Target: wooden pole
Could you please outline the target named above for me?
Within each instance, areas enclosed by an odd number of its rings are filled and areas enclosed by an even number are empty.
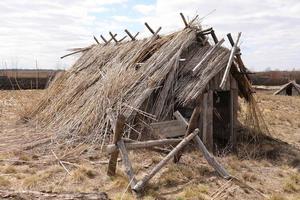
[[[130,150],[144,148],[150,148],[156,146],[160,146],[172,144],[177,143],[178,143],[183,139],[163,139],[159,140],[151,140],[140,142],[135,142],[125,143],[125,146],[127,150]],[[117,147],[117,145],[113,144],[109,145],[107,145],[106,150],[108,154],[110,154],[118,150]]]
[[[214,30],[212,30],[211,33],[213,39],[215,44],[219,43],[218,42],[218,39],[216,35]]]
[[[155,174],[164,166],[165,166],[168,161],[178,152],[194,138],[199,132],[199,130],[195,128],[194,132],[189,135],[180,142],[170,153],[153,168],[148,174],[144,176],[144,178],[137,183],[134,187],[133,190],[135,190],[137,192],[141,191],[144,187]]]
[[[202,121],[203,127],[203,141],[205,145],[210,152],[213,152],[213,90],[212,92],[211,90],[204,94],[203,103],[204,108],[203,113],[203,123]]]
[[[232,47],[229,59],[224,73],[220,86],[221,89],[224,89],[225,87],[226,81],[228,77],[232,63],[233,63],[233,61],[237,47],[237,45],[241,36],[241,32],[239,32],[238,35],[236,42],[235,42],[233,47]]]
[[[135,41],[135,39],[133,35],[126,29],[123,31],[125,31],[127,35],[131,38],[132,41]]]
[[[122,161],[123,164],[125,169],[125,173],[126,173],[129,179],[130,185],[132,190],[135,185],[136,185],[137,181],[134,175],[133,169],[130,161],[128,155],[125,145],[123,140],[122,139],[117,142],[117,145],[121,153]]]
[[[127,36],[125,36],[118,41],[119,43],[123,41]]]
[[[154,35],[155,33],[151,27],[149,26],[147,22],[144,23],[148,30]]]
[[[96,37],[94,35],[93,37],[97,44],[101,44],[100,43]]]
[[[124,131],[125,122],[125,118],[124,115],[120,114],[117,118],[114,133],[113,144],[117,145],[118,142],[121,138]],[[117,158],[118,158],[119,151],[116,151],[112,153],[109,160],[107,175],[112,176],[114,176],[116,171]]]
[[[188,27],[189,25],[186,20],[183,14],[184,13],[180,13],[180,15],[185,25],[185,27]]]

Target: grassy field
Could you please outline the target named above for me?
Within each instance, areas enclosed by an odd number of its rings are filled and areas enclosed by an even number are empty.
[[[179,200],[188,199],[266,199],[257,193],[261,193],[268,199],[277,200],[294,199],[300,199],[300,101],[300,97],[275,96],[261,92],[257,92],[257,99],[271,133],[276,140],[264,142],[260,146],[241,144],[240,149],[236,155],[224,152],[217,158],[225,167],[232,174],[255,189],[250,189],[234,182],[223,180],[216,173],[206,162],[200,153],[193,150],[185,154],[179,164],[170,163],[152,179],[145,194],[145,199],[175,199]],[[56,192],[106,192],[111,199],[134,199],[128,188],[128,181],[121,168],[121,163],[119,163],[116,178],[106,177],[106,172],[108,156],[101,149],[101,145],[93,145],[79,144],[69,149],[63,145],[50,143],[52,136],[52,132],[48,130],[43,130],[34,124],[25,124],[21,121],[19,116],[26,112],[27,105],[33,105],[44,91],[0,91],[0,190],[10,189],[15,190],[32,190]],[[163,158],[164,154],[152,151],[136,151],[129,154],[138,179],[142,177],[146,172]],[[63,164],[66,169],[64,169],[57,159],[56,155]]]

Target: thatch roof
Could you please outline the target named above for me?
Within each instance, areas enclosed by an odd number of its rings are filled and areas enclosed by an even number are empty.
[[[283,93],[283,91],[290,87],[294,88],[297,93],[299,93],[296,95],[300,95],[300,85],[295,82],[297,81],[293,80],[284,85],[278,90],[273,94],[275,95],[279,95]],[[286,93],[283,94],[286,95]]]
[[[124,42],[116,44],[101,44],[88,46],[72,68],[54,81],[48,90],[46,95],[32,113],[31,118],[37,119],[45,125],[57,131],[58,136],[66,137],[71,136],[72,140],[85,139],[92,141],[105,138],[110,128],[111,120],[118,113],[123,113],[127,118],[127,126],[134,130],[138,129],[136,124],[146,124],[150,121],[169,119],[177,105],[192,105],[199,96],[204,92],[209,81],[218,73],[225,68],[229,58],[230,51],[223,47],[217,47],[209,57],[205,55],[215,46],[208,42],[203,45],[203,41],[199,37],[200,27],[191,27],[166,36],[154,37],[141,40]],[[237,72],[237,67],[233,64],[231,72],[238,82],[241,95],[247,98],[251,89],[245,82],[246,76]],[[193,75],[192,69],[206,56],[206,59]]]

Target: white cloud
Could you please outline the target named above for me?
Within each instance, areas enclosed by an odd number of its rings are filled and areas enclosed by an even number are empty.
[[[154,11],[155,11],[155,6],[153,5],[139,4],[137,5],[136,5],[132,8],[135,10],[140,13],[145,15],[150,14]]]

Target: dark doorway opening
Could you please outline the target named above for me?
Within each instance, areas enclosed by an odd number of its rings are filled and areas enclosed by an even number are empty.
[[[213,139],[215,144],[220,148],[224,148],[228,145],[230,137],[230,115],[231,111],[230,96],[230,91],[215,91],[213,97],[213,107],[214,105],[213,112]]]
[[[286,89],[286,95],[291,96],[292,96],[292,89],[293,89],[292,85],[289,85]]]

